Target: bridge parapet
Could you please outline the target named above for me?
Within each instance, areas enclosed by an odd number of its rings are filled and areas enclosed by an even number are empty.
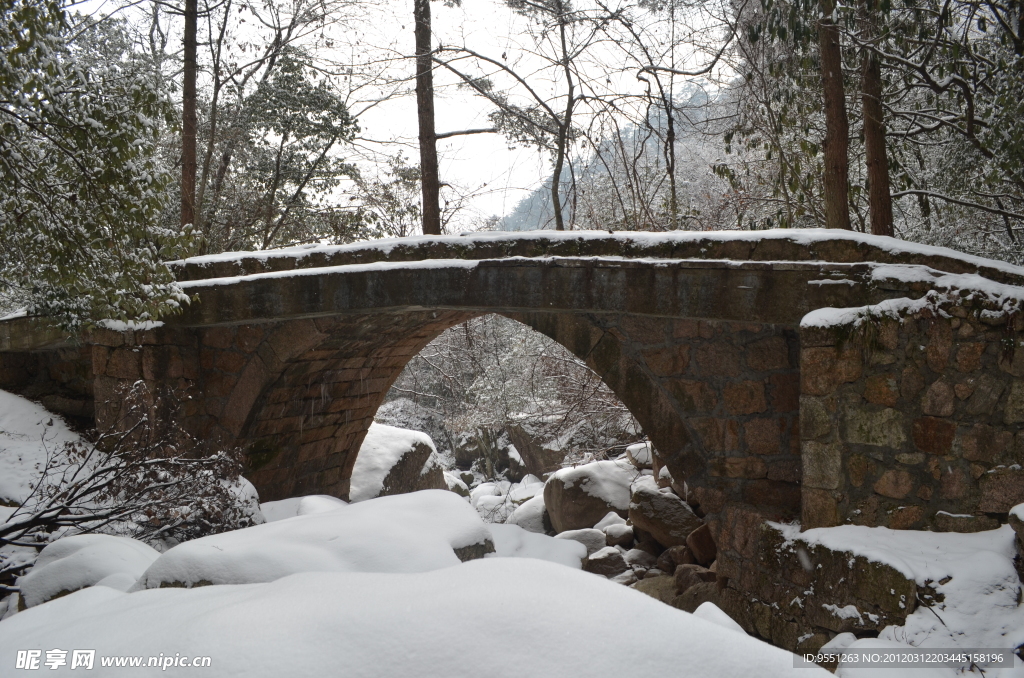
[[[928,267],[953,274],[976,274],[994,281],[1012,285],[1024,285],[1024,270],[1004,263],[963,254],[945,248],[922,246],[888,238],[824,229],[789,229],[769,231],[639,233],[635,232],[565,232],[535,231],[516,233],[498,232],[448,236],[389,239],[338,246],[310,245],[263,252],[234,252],[194,258],[171,263],[180,282],[302,269],[391,262],[406,262],[442,259],[480,260],[489,259],[564,257],[579,258],[591,257],[636,259],[725,260],[740,262],[810,262],[902,264]]]

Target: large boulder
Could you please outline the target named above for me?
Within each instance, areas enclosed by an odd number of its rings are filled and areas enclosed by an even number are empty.
[[[686,543],[697,563],[703,566],[708,567],[717,559],[717,546],[711,533],[709,528],[706,524],[699,527],[688,535]]]
[[[690,506],[670,490],[658,488],[653,479],[645,478],[633,485],[633,491],[629,504],[628,516],[634,526],[650,534],[661,546],[668,547],[686,545],[688,536],[703,525],[702,520],[694,514]]]
[[[182,543],[160,555],[141,576],[135,588],[192,587],[206,585],[266,583],[301,572],[422,572],[454,566],[467,560],[480,558],[495,550],[490,531],[470,504],[449,491],[428,490],[420,492],[377,498],[324,511],[208,536]]]
[[[639,472],[627,461],[599,461],[583,465],[558,470],[549,477],[544,487],[544,500],[551,523],[556,532],[593,527],[611,511],[625,517],[629,509],[630,497],[630,486]]]
[[[565,451],[561,446],[547,445],[536,435],[523,426],[513,424],[506,428],[507,433],[527,472],[534,475],[541,476],[559,469],[565,457]]]
[[[546,534],[552,531],[545,506],[543,494],[539,494],[516,506],[505,522],[509,524],[517,525],[530,532],[541,534]]]
[[[350,501],[357,502],[374,498],[431,489],[449,489],[442,469],[437,463],[437,454],[433,442],[426,433],[375,423],[371,425],[361,446],[352,473],[349,496]]]
[[[679,594],[683,594],[692,587],[702,583],[712,583],[716,582],[716,574],[708,569],[696,564],[681,564],[676,567],[674,574],[674,578],[676,589]]]

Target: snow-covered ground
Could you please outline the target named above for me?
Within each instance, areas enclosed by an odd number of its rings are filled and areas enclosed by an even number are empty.
[[[0,506],[20,503],[29,495],[39,478],[47,459],[47,454],[62,447],[66,442],[81,441],[80,436],[71,430],[63,420],[38,404],[16,395],[0,390]],[[0,519],[7,516],[0,514]]]
[[[130,671],[137,675],[188,673],[180,658],[210,657],[207,676],[476,676],[595,676],[674,675],[697,676],[825,676],[823,669],[795,668],[790,654],[743,634],[725,613],[708,603],[691,615],[580,568],[589,551],[587,537],[629,526],[612,511],[594,528],[556,538],[544,533],[544,481],[530,475],[520,482],[495,481],[474,487],[468,500],[440,489],[348,502],[317,494],[261,504],[265,524],[182,543],[162,553],[124,536],[88,535],[58,539],[41,552],[35,568],[18,581],[25,597],[9,596],[0,609],[0,676],[17,665],[19,651],[40,650],[40,666],[46,669],[46,651],[95,650],[94,676],[121,675],[126,667],[102,665],[104,658],[140,657],[143,665]],[[1024,642],[1024,609],[1020,605],[1020,585],[1013,567],[1013,534],[1009,527],[971,535],[913,532],[848,526],[799,532],[798,526],[778,526],[788,537],[857,553],[892,566],[945,597],[932,608],[918,607],[904,626],[885,628],[878,640],[838,636],[831,646],[1016,647]],[[10,497],[26,497],[45,455],[42,439],[48,446],[75,436],[59,420],[27,401],[0,392],[0,409],[6,404],[14,414],[0,414],[5,446],[0,446],[0,480],[9,480]],[[616,506],[629,499],[622,460],[561,470],[555,475]],[[1024,666],[985,674],[989,678],[1024,678]],[[947,678],[949,670],[914,670],[914,678]],[[384,478],[385,464],[365,471],[368,478]],[[860,670],[839,668],[838,676],[861,675]],[[178,665],[164,666],[163,658],[177,658]],[[631,453],[642,466],[641,448]],[[54,672],[72,670],[69,661]],[[391,459],[385,449],[376,458]]]
[[[263,584],[212,586],[193,589],[159,589],[127,593],[104,587],[89,588],[16,615],[0,625],[0,667],[14,667],[18,649],[95,649],[97,657],[92,676],[125,675],[125,669],[99,666],[103,657],[211,657],[209,668],[139,668],[132,675],[183,675],[267,677],[330,676],[377,678],[400,676],[472,677],[483,675],[499,678],[587,676],[615,678],[652,675],[704,678],[798,676],[829,676],[823,669],[794,669],[791,654],[749,637],[665,605],[645,595],[572,568],[535,559],[492,558],[421,573],[306,572]],[[71,670],[65,665],[52,674]]]

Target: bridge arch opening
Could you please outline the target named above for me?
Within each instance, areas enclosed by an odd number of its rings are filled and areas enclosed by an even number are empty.
[[[704,514],[719,514],[728,504],[746,504],[775,519],[795,519],[800,513],[799,384],[799,340],[795,330],[786,326],[675,318],[624,313],[610,314],[484,309],[410,309],[289,321],[263,326],[251,325],[204,329],[201,345],[250,346],[249,363],[235,366],[234,388],[224,389],[219,416],[206,419],[249,451],[250,477],[266,500],[316,493],[346,497],[356,453],[387,392],[413,357],[445,330],[493,311],[551,337],[594,371],[637,420],[675,480],[690,487],[688,500]],[[221,364],[221,356],[205,358],[206,364]],[[205,386],[208,403],[216,383]]]
[[[381,423],[428,432],[449,469],[477,482],[499,478],[516,482],[528,474],[541,478],[563,466],[620,456],[627,446],[643,439],[642,427],[598,374],[562,345],[522,323],[498,314],[487,314],[470,319],[443,332],[410,360],[390,389],[374,420]]]

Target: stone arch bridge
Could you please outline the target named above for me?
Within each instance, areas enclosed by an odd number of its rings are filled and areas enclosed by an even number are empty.
[[[1024,501],[1024,482],[1012,464],[1024,461],[1024,350],[1017,350],[1024,269],[943,250],[844,232],[792,230],[711,234],[495,233],[200,257],[173,263],[180,284],[195,300],[179,315],[148,329],[100,329],[70,340],[35,318],[0,321],[0,387],[38,399],[51,409],[105,428],[118,419],[118,390],[139,380],[185,393],[181,422],[199,437],[248,449],[251,479],[265,501],[314,492],[346,497],[356,452],[389,387],[408,361],[443,330],[479,314],[500,312],[560,342],[594,369],[639,420],[678,486],[686,482],[689,502],[707,517],[723,555],[722,567],[739,577],[738,562],[755,557],[755,531],[764,519],[803,519],[804,527],[852,522],[910,528],[963,529],[1001,519],[1011,501]]]

